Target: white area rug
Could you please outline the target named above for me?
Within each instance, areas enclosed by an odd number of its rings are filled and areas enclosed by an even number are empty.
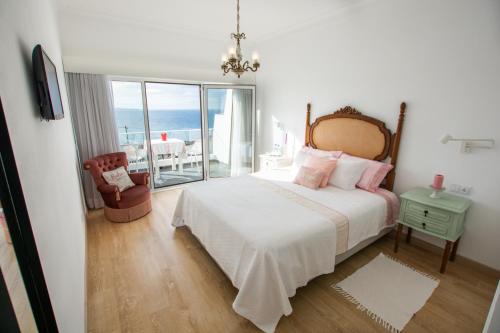
[[[377,257],[344,280],[332,287],[353,303],[358,305],[358,309],[365,312],[373,319],[392,332],[400,332],[414,315],[426,302],[439,283],[438,279],[418,271],[411,267],[381,253]]]

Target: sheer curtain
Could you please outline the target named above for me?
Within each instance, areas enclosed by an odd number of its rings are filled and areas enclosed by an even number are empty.
[[[233,103],[233,91],[230,89],[226,90],[223,111],[221,114],[214,114],[213,144],[213,153],[218,161],[224,164],[230,165],[230,153],[231,149],[230,145],[231,141],[231,135]]]
[[[252,90],[246,89],[233,89],[232,97],[232,118],[231,135],[230,156],[231,176],[237,176],[252,172]]]
[[[104,75],[73,73],[66,73],[66,80],[72,117],[72,120],[78,147],[80,162],[87,160],[101,154],[115,152],[119,151],[119,143],[117,129],[113,109],[110,84]],[[86,203],[89,208],[99,208],[104,206],[102,199],[96,188],[91,176],[87,171],[82,172],[82,179]]]

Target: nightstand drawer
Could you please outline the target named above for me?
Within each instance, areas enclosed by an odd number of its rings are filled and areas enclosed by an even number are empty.
[[[417,229],[425,230],[435,234],[444,236],[448,233],[448,229],[449,225],[448,223],[437,222],[422,215],[416,215],[412,213],[406,213],[404,216],[404,222],[408,224]]]
[[[431,207],[426,206],[415,202],[409,201],[407,204],[407,212],[417,216],[427,217],[427,220],[434,221],[437,223],[449,223],[451,219],[449,212],[444,211]]]

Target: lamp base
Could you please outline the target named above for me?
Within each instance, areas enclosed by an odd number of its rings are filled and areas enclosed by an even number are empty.
[[[434,190],[433,191],[429,196],[430,198],[437,199],[441,197],[441,193],[447,189],[444,187],[443,187],[439,189],[434,188],[433,185],[429,185],[430,188]]]

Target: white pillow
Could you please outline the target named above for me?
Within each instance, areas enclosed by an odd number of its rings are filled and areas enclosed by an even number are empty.
[[[356,183],[360,180],[363,173],[368,166],[368,162],[361,160],[356,160],[338,159],[336,167],[333,172],[329,180],[329,184],[346,190],[352,190],[356,188]]]
[[[317,149],[310,147],[302,147],[297,153],[294,158],[293,163],[293,167],[297,170],[301,168],[304,164],[306,160],[309,156],[314,156],[324,158],[338,158],[342,155],[342,151],[328,151]]]
[[[296,154],[293,160],[293,168],[298,170],[302,166],[303,166],[308,156],[309,156],[304,149],[305,148],[301,148]]]
[[[114,185],[118,186],[119,191],[122,192],[127,189],[132,187],[135,186],[135,185],[130,178],[127,172],[123,166],[119,167],[119,168],[109,171],[101,173],[106,182],[110,185]]]

